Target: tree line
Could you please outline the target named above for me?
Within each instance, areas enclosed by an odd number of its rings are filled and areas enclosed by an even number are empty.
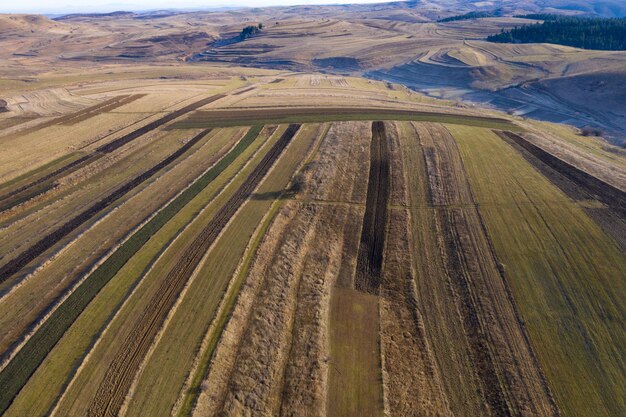
[[[244,27],[239,36],[241,40],[244,40],[251,37],[255,35],[261,30],[263,29],[263,24],[261,23],[257,26],[248,26]]]
[[[502,30],[499,34],[487,37],[487,41],[502,43],[551,43],[587,49],[602,50],[626,50],[626,18],[602,18],[560,17],[545,15],[550,18],[542,23],[526,25],[506,31]]]
[[[476,12],[470,12],[462,15],[458,15],[440,19],[436,22],[442,23],[455,21],[466,20],[476,19],[483,18],[494,17],[498,15],[497,11],[480,11]]]

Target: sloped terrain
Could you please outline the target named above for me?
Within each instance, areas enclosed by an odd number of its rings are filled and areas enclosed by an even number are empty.
[[[133,73],[106,74],[106,80],[77,85],[43,79],[81,99],[71,111],[21,128],[8,127],[0,138],[30,162],[25,168],[7,158],[3,168],[2,246],[0,300],[1,408],[4,415],[125,415],[129,416],[210,415],[491,415],[558,416],[619,415],[625,410],[616,399],[624,395],[622,309],[624,253],[624,157],[617,148],[555,125],[524,122],[499,113],[455,107],[371,80],[326,75],[215,68],[203,78],[152,80],[150,89],[135,79],[147,70],[140,67]],[[134,114],[113,131],[95,120],[101,115]],[[81,147],[45,141],[47,128],[64,133]],[[57,157],[43,160],[38,153],[22,153],[35,142]],[[159,94],[177,88],[175,105]],[[141,103],[150,103],[158,110],[141,109]],[[90,133],[79,137],[83,124]]]

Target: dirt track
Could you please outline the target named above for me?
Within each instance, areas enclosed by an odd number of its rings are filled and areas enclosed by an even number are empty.
[[[371,162],[370,166],[366,206],[356,268],[355,289],[374,294],[378,294],[380,284],[387,215],[387,206],[390,190],[388,141],[383,121],[372,122]]]
[[[185,254],[169,272],[161,287],[149,304],[149,309],[145,310],[124,342],[123,346],[118,352],[107,371],[88,410],[88,416],[116,415],[121,408],[134,376],[158,331],[188,280],[206,252],[239,208],[249,197],[299,129],[300,125],[291,124],[237,191],[215,215],[213,219],[187,248]]]
[[[70,233],[93,217],[98,213],[121,198],[136,187],[150,178],[162,169],[173,162],[181,156],[204,137],[211,129],[207,129],[194,137],[169,156],[148,170],[132,179],[73,218],[65,223],[60,227],[42,238],[15,258],[8,262],[0,268],[0,282],[4,282],[10,277],[62,239]]]
[[[129,133],[113,141],[99,147],[92,153],[84,156],[36,180],[10,192],[0,197],[0,211],[3,211],[46,191],[53,186],[53,182],[59,179],[63,175],[68,174],[83,166],[100,158],[102,154],[111,153],[127,143],[185,114],[212,102],[224,97],[224,95],[218,94],[203,99],[186,106]],[[80,112],[60,119],[55,119],[53,124],[71,122],[76,117],[84,117]],[[49,126],[37,126],[37,129],[48,127]],[[110,106],[114,103],[106,103]]]

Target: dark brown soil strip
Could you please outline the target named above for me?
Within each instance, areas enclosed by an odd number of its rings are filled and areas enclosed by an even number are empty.
[[[618,213],[624,218],[626,218],[626,193],[615,187],[587,173],[551,154],[517,134],[507,131],[500,132],[496,131],[498,135],[509,143],[513,142],[518,145],[516,149],[522,148],[549,167],[571,181],[581,190],[610,207]],[[574,198],[579,199],[571,195],[571,191],[566,191],[568,187],[564,185],[564,191]]]
[[[132,381],[157,333],[191,275],[213,243],[240,207],[250,196],[299,129],[301,125],[291,124],[231,198],[224,204],[193,242],[188,245],[184,254],[168,273],[161,286],[142,315],[137,321],[110,365],[88,410],[88,415],[94,417],[100,416],[117,415],[131,386]]]
[[[196,136],[169,156],[148,170],[132,179],[110,194],[83,211],[57,229],[42,238],[15,258],[6,263],[4,266],[0,267],[0,283],[5,281],[73,231],[103,210],[117,201],[136,187],[150,178],[159,171],[173,162],[186,152],[206,135],[211,129],[207,129]]]
[[[615,240],[622,250],[626,253],[626,193],[615,187],[554,156],[520,136],[511,132],[493,131],[515,149],[532,165],[543,175],[574,201],[583,201],[596,200],[606,205],[606,207],[583,207],[586,213],[609,235]]]
[[[357,261],[355,281],[355,289],[377,295],[380,287],[387,214],[387,207],[390,191],[388,142],[384,123],[380,121],[372,122],[371,160],[370,165],[366,205]]]
[[[236,92],[231,95],[240,95],[253,90],[257,87],[252,86]]]
[[[62,174],[66,175],[80,168],[85,165],[94,161],[102,156],[101,154],[89,154],[91,155],[86,155],[56,170],[41,177],[34,181],[9,192],[0,198],[0,211],[8,210],[10,208],[16,205],[13,201],[20,198],[20,196],[29,195],[34,196],[40,194],[35,191],[43,185],[41,184],[51,184]]]
[[[0,198],[0,212],[8,210],[20,204],[29,200],[50,190],[56,186],[56,181],[60,174],[67,175],[91,163],[100,158],[104,154],[91,154],[80,158],[34,181],[8,193],[3,197]]]
[[[80,111],[64,118],[60,122],[57,118],[56,123],[64,125],[72,125],[88,119],[99,114],[107,112],[132,102],[138,99],[146,96],[146,94],[134,94],[136,95],[131,95],[116,97],[99,104]]]
[[[27,134],[56,125],[71,124],[71,120],[83,117],[87,114],[93,115],[104,110],[101,110],[121,101],[127,100],[129,96],[125,95],[111,98],[95,105],[64,116],[58,117],[40,124],[26,128],[14,134],[23,135]]]
[[[189,112],[197,109],[205,105],[224,97],[224,95],[219,94],[200,100],[150,123],[98,148],[92,153],[61,167],[58,169],[0,197],[0,211],[6,210],[18,204],[31,198],[44,192],[52,187],[42,187],[39,192],[32,190],[41,187],[42,183],[51,184],[62,176],[66,175],[98,159],[104,154],[113,152],[122,146],[143,135]]]

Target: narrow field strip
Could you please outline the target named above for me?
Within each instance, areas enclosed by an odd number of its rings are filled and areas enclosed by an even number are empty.
[[[352,201],[365,202],[365,209],[357,205],[334,208],[322,205],[321,210],[336,210],[337,214],[346,213],[340,231],[339,246],[335,249],[340,253],[342,266],[337,268],[335,280],[329,291],[326,308],[328,357],[326,367],[326,395],[323,415],[338,417],[362,415],[373,416],[382,416],[384,412],[382,369],[382,359],[380,347],[380,317],[378,292],[380,286],[389,192],[389,160],[386,128],[382,121],[366,124],[367,130],[345,130],[340,134],[330,135],[329,148],[325,148],[320,161],[330,158],[326,164],[318,163],[332,178],[329,182],[332,188],[320,188],[321,196],[335,196],[339,190],[349,196]],[[359,171],[369,165],[368,181],[359,180]],[[345,155],[333,151],[332,146],[349,153],[349,164],[344,161]],[[345,142],[354,141],[349,148],[345,148]],[[362,126],[361,122],[357,122],[352,126]],[[363,139],[353,138],[354,133]]]
[[[378,294],[380,284],[383,259],[387,214],[387,207],[390,191],[388,139],[383,121],[372,122],[372,138],[370,156],[371,160],[370,165],[366,205],[357,261],[355,284],[357,290],[374,294]]]
[[[146,133],[155,129],[183,115],[225,97],[223,94],[218,94],[200,100],[190,104],[178,110],[176,110],[134,131],[108,143],[96,148],[95,152],[105,153],[109,153],[117,149],[127,143]]]
[[[190,417],[201,393],[201,385],[209,370],[210,364],[221,335],[229,320],[245,279],[248,273],[257,250],[282,204],[279,198],[273,203],[264,220],[259,226],[242,261],[236,276],[232,283],[232,287],[227,293],[216,317],[207,333],[206,338],[203,342],[204,348],[200,350],[199,355],[189,377],[187,382],[183,388],[182,397],[177,400],[179,410],[174,409],[174,414],[178,417]]]
[[[426,330],[452,412],[459,415],[502,415],[553,416],[557,413],[539,367],[533,359],[533,353],[507,287],[503,268],[492,249],[490,238],[485,229],[455,140],[443,126],[432,124],[414,124],[415,132],[405,131],[403,150],[407,166],[415,166],[417,173],[407,169],[407,178],[412,189],[419,191],[410,194],[412,228],[416,251],[416,288]],[[427,201],[433,208],[429,209],[414,208],[419,200]]]
[[[95,151],[53,171],[36,180],[6,194],[0,197],[2,203],[1,210],[6,210],[5,206],[13,206],[10,201],[6,204],[5,200],[18,196],[31,195],[31,197],[41,193],[32,191],[33,187],[41,187],[42,182],[48,184],[53,180],[57,180],[63,175],[65,175],[75,170],[80,166],[93,162],[98,159],[104,154],[111,153],[127,143],[187,113],[224,97],[224,95],[217,94],[190,104],[178,110],[172,112],[133,131],[95,149]]]
[[[309,415],[322,415],[325,407],[325,379],[326,373],[324,332],[329,291],[338,269],[336,256],[340,255],[340,243],[333,237],[341,232],[342,215],[336,216],[337,211],[328,207],[312,206],[295,199],[288,199],[284,203],[276,220],[263,243],[244,286],[235,311],[221,339],[209,372],[204,381],[200,400],[193,414],[199,416],[220,413],[224,415],[302,415],[304,402],[310,406]],[[302,184],[295,193],[310,193],[309,181],[312,177],[320,184],[337,181],[332,171],[316,164],[313,172],[309,165],[310,159],[301,154],[297,161],[307,167],[294,178],[294,184]],[[302,358],[293,352],[307,349],[307,358]],[[303,332],[311,337],[310,344],[302,338]],[[317,192],[331,191],[321,185]],[[321,245],[326,245],[323,252],[315,249]],[[326,129],[320,128],[323,135]]]
[[[394,208],[390,205],[381,284],[380,289],[380,342],[382,359],[385,412],[392,416],[425,416],[432,415],[449,417],[453,415],[449,406],[449,402],[425,327],[422,310],[424,306],[419,302],[415,280],[417,271],[413,264],[417,254],[411,231],[411,219],[409,208],[403,207]],[[413,165],[405,166],[405,150],[402,145],[406,135],[411,134],[410,125],[404,121],[387,126],[390,140],[391,201],[407,205],[411,194],[418,191],[410,187],[407,170],[419,172],[419,167]]]
[[[23,202],[27,201],[53,188],[55,182],[61,174],[67,175],[100,158],[102,155],[87,154],[81,157],[37,179],[33,182],[29,183],[7,193],[0,197],[0,212],[8,210]]]
[[[209,133],[210,129],[206,129],[194,137],[165,159],[153,167],[129,181],[110,194],[83,211],[54,231],[42,238],[15,258],[8,262],[0,268],[0,282],[4,282],[18,271],[54,245],[74,230],[92,218],[98,213],[124,196],[140,184],[149,179],[162,169],[175,161]]]
[[[261,126],[252,127],[242,140],[225,156],[209,170],[155,216],[144,226],[132,236],[86,279],[50,317],[22,348],[0,374],[0,385],[7,388],[0,393],[0,412],[4,412],[18,393],[50,351],[93,298],[142,246],[188,203],[215,179],[254,141],[261,130]]]
[[[71,120],[79,119],[87,115],[96,114],[103,111],[102,109],[109,108],[114,108],[131,102],[141,97],[141,95],[124,95],[120,96],[116,96],[94,105],[70,114],[52,119],[40,124],[15,132],[19,135],[24,135],[56,125],[71,124]]]
[[[213,330],[207,334],[209,346],[212,351],[206,373],[199,375],[203,385],[193,415],[210,415],[225,407],[226,395],[230,398],[226,409],[240,413],[244,412],[242,408],[257,410],[261,407],[272,415],[278,412],[280,405],[280,381],[266,378],[281,374],[289,343],[270,344],[263,341],[283,339],[290,325],[285,326],[296,298],[276,298],[276,294],[284,293],[288,286],[294,292],[294,280],[302,258],[288,255],[293,253],[293,248],[300,248],[297,253],[305,253],[308,247],[303,240],[303,224],[309,224],[311,211],[305,210],[299,217],[299,221],[290,221],[304,206],[291,199],[281,199],[279,190],[285,190],[288,181],[292,180],[292,186],[286,190],[288,194],[302,192],[300,188],[294,186],[301,183],[303,174],[307,171],[307,167],[326,135],[327,126],[306,125],[298,135],[298,143],[294,142],[258,192],[254,204],[268,204],[273,201],[277,201],[278,214],[267,234],[262,240],[258,252],[250,253],[254,258],[248,274],[242,267],[237,274],[238,279],[246,280],[241,293],[232,295],[236,304],[222,332]],[[240,377],[243,384],[234,386],[236,392],[230,389],[228,382],[234,372]],[[257,365],[252,369],[242,364],[257,357]],[[263,380],[269,381],[263,386],[258,386],[253,383],[260,375]],[[264,323],[267,316],[269,328],[262,323],[252,324],[253,317],[257,317]],[[190,410],[181,408],[177,415],[189,415]],[[276,268],[275,272],[266,277],[266,268]],[[248,339],[249,332],[259,336]],[[258,291],[263,291],[267,296],[260,296]],[[299,166],[300,170],[294,175],[294,169]],[[292,306],[285,311],[285,304]],[[279,171],[288,168],[282,175]],[[271,267],[268,262],[277,264]],[[187,394],[195,396],[194,391]],[[276,230],[285,231],[284,235]],[[283,229],[288,222],[288,229]],[[279,164],[286,165],[282,169]]]
[[[0,185],[0,189],[3,197],[12,191],[11,188],[15,187],[19,188],[21,183],[25,182],[28,180],[33,181],[33,178],[37,179],[42,176],[44,176],[57,169],[63,162],[76,160],[85,155],[84,152],[77,151],[79,152],[74,152],[64,155],[37,168],[21,175],[1,184]]]
[[[95,106],[85,109],[61,119],[62,120],[56,119],[56,124],[71,125],[85,120],[98,114],[110,111],[144,97],[147,95],[145,94],[133,94],[129,95],[119,96],[108,100]]]
[[[235,195],[223,206],[199,236],[187,249],[188,255],[181,259],[169,273],[160,291],[131,332],[124,344],[125,348],[117,354],[106,373],[88,410],[88,415],[97,416],[115,414],[120,410],[133,378],[154,337],[181,290],[208,249],[231,218],[243,203],[248,198],[300,127],[299,125],[290,125],[283,135],[258,165]]]
[[[346,107],[329,108],[317,107],[307,108],[243,109],[221,110],[200,110],[173,124],[170,128],[197,128],[222,127],[261,123],[315,123],[333,121],[405,120],[453,123],[507,130],[518,131],[522,129],[506,119],[432,112],[416,111],[397,109]]]
[[[346,206],[339,208],[324,206],[310,206],[304,203],[303,208],[311,208],[311,212],[317,213],[317,221],[312,226],[314,233],[310,242],[306,244],[307,252],[303,253],[304,266],[295,298],[296,302],[290,332],[290,343],[284,348],[288,353],[276,402],[280,403],[280,415],[297,417],[312,416],[325,416],[329,395],[328,388],[330,347],[329,330],[329,317],[331,306],[332,288],[336,283],[343,263],[344,229],[351,217],[361,218],[352,207]],[[300,215],[306,217],[310,215],[308,211],[302,210]]]

